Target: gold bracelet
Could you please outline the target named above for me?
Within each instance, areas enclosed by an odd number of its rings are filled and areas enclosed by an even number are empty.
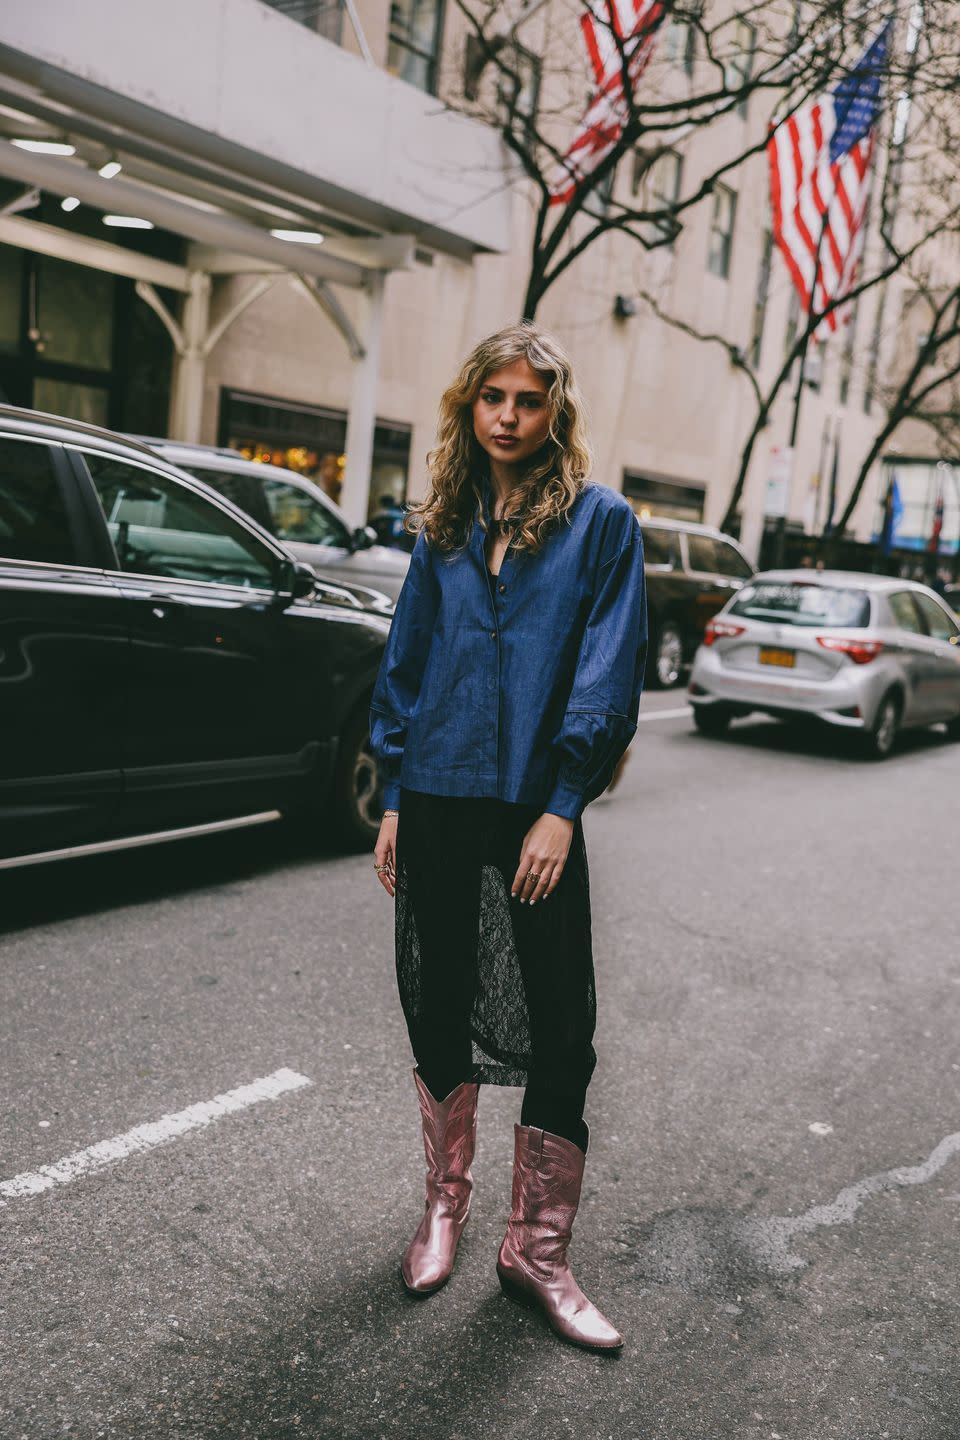
[[[383,813],[384,817],[390,815],[399,816],[399,811],[394,809],[385,809]]]

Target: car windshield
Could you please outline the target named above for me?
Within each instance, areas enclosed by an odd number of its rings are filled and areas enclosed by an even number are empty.
[[[308,492],[293,484],[265,476],[262,485],[272,518],[271,528],[274,534],[282,540],[345,548],[349,546],[349,538],[335,515]]]
[[[759,582],[745,585],[727,613],[757,620],[786,624],[851,628],[866,628],[870,618],[869,594],[860,589],[832,587],[818,584]]]

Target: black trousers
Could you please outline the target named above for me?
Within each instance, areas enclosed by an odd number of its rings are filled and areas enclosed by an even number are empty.
[[[588,1134],[583,1118],[586,1093],[596,1062],[593,1040],[596,1013],[587,864],[581,823],[578,819],[562,877],[550,897],[531,906],[510,897],[525,835],[541,813],[537,808],[487,798],[434,796],[402,789],[397,838],[396,948],[398,984],[411,1044],[421,1076],[438,1101],[464,1080],[524,1086],[521,1122],[565,1137],[586,1151]]]

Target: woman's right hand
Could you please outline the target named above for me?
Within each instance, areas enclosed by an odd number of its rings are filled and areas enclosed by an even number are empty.
[[[396,871],[396,843],[398,815],[383,815],[379,833],[374,852],[376,865],[380,866],[387,865],[386,869],[377,871],[377,877],[390,896],[395,897]]]

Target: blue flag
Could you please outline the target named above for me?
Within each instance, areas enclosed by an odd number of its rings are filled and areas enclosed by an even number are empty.
[[[884,503],[884,514],[880,540],[880,552],[886,556],[891,553],[903,513],[903,505],[899,487],[895,472],[891,472]]]

